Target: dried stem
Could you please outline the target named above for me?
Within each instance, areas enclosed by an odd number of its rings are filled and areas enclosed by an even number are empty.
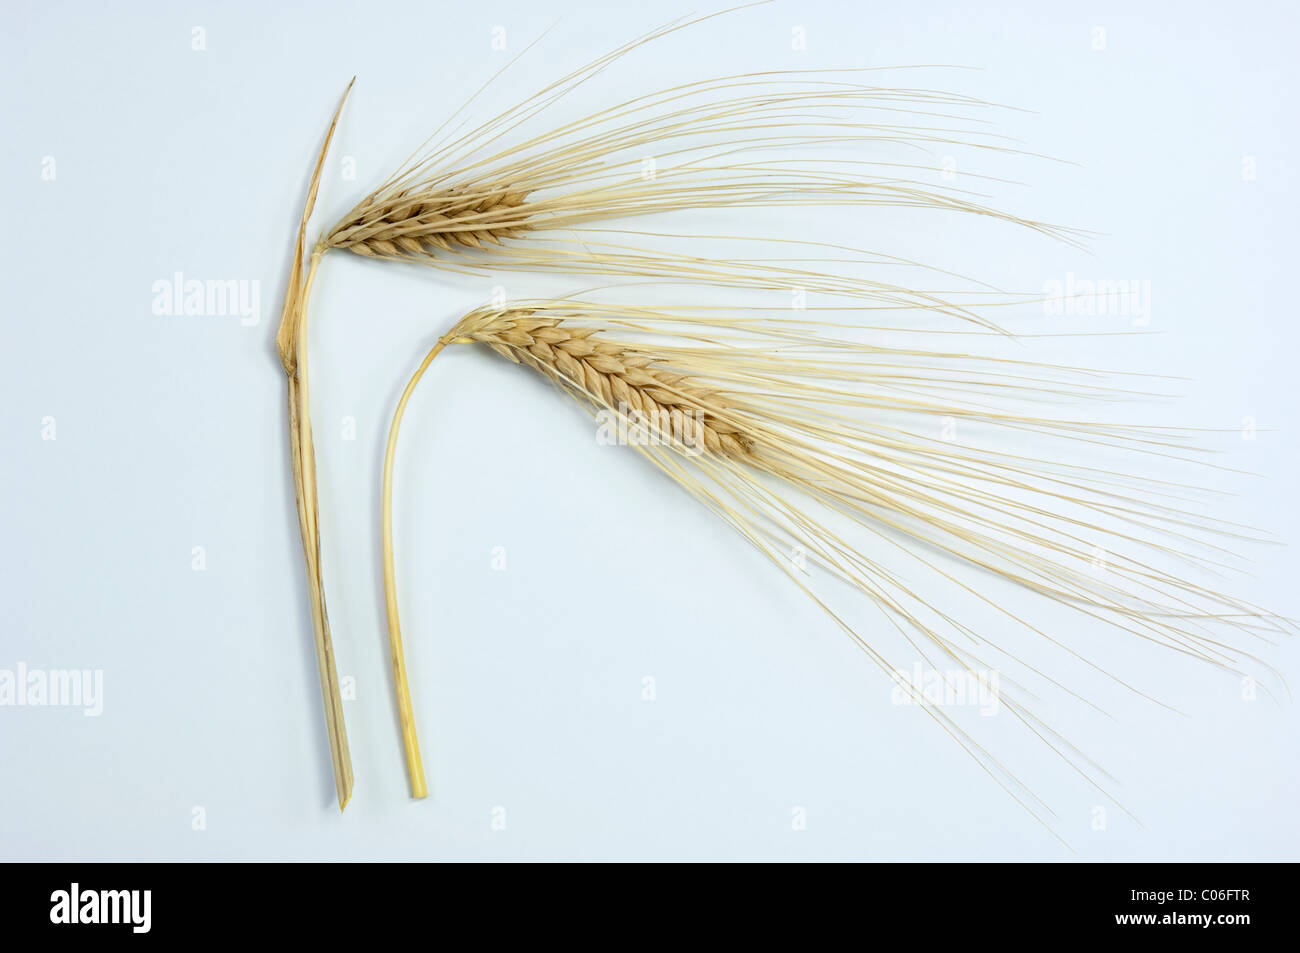
[[[315,165],[299,227],[280,328],[277,334],[277,345],[288,380],[290,452],[309,593],[314,639],[322,690],[333,771],[340,810],[344,810],[352,794],[353,777],[337,671],[328,621],[320,563],[319,522],[307,371],[306,308],[323,249],[319,246],[314,250],[304,279],[303,261],[307,223],[312,212],[328,147],[352,84],[350,83],[336,110]]]
[[[384,585],[391,659],[399,714],[412,797],[425,798],[427,792],[405,664],[398,612],[392,537],[392,478],[398,435],[406,406],[412,393],[430,364],[452,339],[450,334],[440,339],[426,357],[410,380],[401,396],[390,428],[385,455],[382,488],[381,508]]]

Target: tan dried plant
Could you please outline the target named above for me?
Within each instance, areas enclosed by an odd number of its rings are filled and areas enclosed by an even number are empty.
[[[328,148],[347,94],[340,101],[315,164],[298,232],[277,345],[289,383],[291,452],[315,641],[340,808],[351,794],[352,775],[325,600],[309,398],[306,340],[308,304],[317,271],[326,252],[343,249],[365,257],[422,264],[454,271],[502,269],[700,281],[723,287],[803,290],[845,298],[855,306],[933,310],[988,324],[988,320],[960,301],[859,275],[862,265],[896,260],[864,250],[817,242],[799,242],[802,256],[718,258],[704,246],[719,236],[636,231],[598,224],[662,213],[738,207],[887,206],[961,212],[1001,219],[1071,241],[1073,232],[994,210],[965,188],[923,183],[924,164],[821,157],[817,150],[832,144],[860,151],[872,143],[928,148],[1014,151],[980,117],[993,106],[970,97],[923,88],[869,84],[876,70],[791,70],[716,77],[642,95],[552,127],[543,124],[548,111],[636,48],[718,15],[712,14],[657,29],[613,50],[466,132],[452,126],[460,111],[447,120],[413,158],[320,237],[308,254],[306,234]],[[647,151],[656,156],[657,170],[647,176],[642,160]],[[424,781],[412,775],[412,792],[423,797]]]
[[[1015,656],[1002,639],[972,630],[957,613],[933,604],[919,580],[927,576],[991,610],[1004,630],[1028,631],[1054,650],[1086,661],[1089,645],[1072,646],[1033,620],[1035,603],[1064,605],[1107,626],[1238,675],[1270,671],[1250,646],[1286,630],[1285,620],[1160,567],[1170,556],[1194,566],[1215,566],[1226,542],[1252,538],[1248,530],[1171,505],[1173,485],[1143,474],[1153,456],[1175,457],[1181,465],[1197,465],[1193,432],[1032,411],[1032,403],[1063,400],[1095,409],[1100,402],[1147,394],[1096,381],[1093,370],[942,350],[869,344],[840,338],[830,314],[766,315],[748,309],[682,310],[606,304],[584,297],[517,302],[474,310],[440,338],[403,391],[390,429],[383,478],[383,538],[385,590],[408,754],[418,751],[401,647],[393,547],[392,492],[398,431],[409,400],[433,359],[450,343],[482,344],[517,364],[533,369],[633,436],[627,442],[749,540],[807,592],[891,679],[901,668],[880,634],[866,637],[854,601],[832,605],[846,593],[866,596],[899,638],[937,671],[1011,671],[1071,690]],[[1050,831],[1050,809],[988,746],[912,683],[899,686],[964,747],[984,769]],[[1003,706],[1076,776],[1114,801],[1104,770],[1068,743],[1029,702],[1034,694],[1016,683],[1000,693]],[[967,446],[934,437],[948,418],[986,427],[994,437]],[[820,586],[788,558],[795,546],[843,588]],[[990,577],[1010,582],[1028,596],[1008,605],[984,594]],[[1130,465],[1101,472],[1078,449],[1110,449]],[[1042,455],[998,448],[997,434],[1029,433]],[[1104,575],[1091,567],[1098,546],[1110,554]],[[1106,675],[1127,690],[1149,697],[1115,673]]]
[[[649,216],[710,210],[837,207],[863,214],[885,207],[985,217],[1074,243],[1080,233],[995,209],[968,184],[933,184],[931,151],[1019,152],[987,122],[994,105],[954,93],[886,81],[915,73],[866,70],[793,70],[723,76],[672,86],[549,125],[551,111],[622,57],[706,16],[640,36],[467,131],[454,113],[401,168],[356,204],[307,251],[306,232],[337,110],[311,177],[277,344],[289,382],[291,449],[315,638],[340,807],[353,786],[324,596],[306,361],[307,309],[314,276],[327,251],[477,274],[503,269],[704,284],[739,294],[801,291],[830,304],[799,318],[747,309],[644,309],[584,300],[546,300],[475,311],[439,340],[401,396],[386,450],[383,502],[385,592],[395,684],[412,795],[427,795],[401,642],[393,553],[391,492],[398,428],[415,385],[438,352],[453,341],[480,343],[540,373],[628,427],[655,435],[636,448],[788,571],[883,669],[894,671],[885,655],[787,563],[785,548],[794,544],[876,605],[904,643],[973,671],[981,661],[971,647],[1002,651],[909,584],[913,571],[933,572],[978,601],[992,601],[941,565],[949,557],[1176,651],[1234,670],[1251,658],[1205,630],[1221,626],[1256,635],[1278,630],[1278,619],[1158,569],[1143,553],[1199,559],[1183,547],[1240,530],[1184,513],[1170,498],[1172,488],[1063,462],[1069,454],[979,451],[925,436],[942,417],[997,427],[1068,449],[1076,444],[1170,456],[1190,451],[1187,433],[1028,413],[1002,399],[1075,400],[1105,396],[1082,372],[1009,359],[980,359],[953,348],[887,347],[836,335],[882,313],[956,321],[975,333],[1001,334],[988,311],[1011,296],[933,290],[891,277],[919,263],[829,241],[668,232]],[[922,699],[919,703],[1041,819],[1043,804],[948,715]],[[1022,704],[1011,703],[1017,718],[1092,782],[1091,765]],[[1101,578],[1077,561],[1099,545],[1117,554]],[[910,565],[891,568],[863,554],[870,539]],[[1045,629],[997,604],[994,610],[1052,643]],[[738,244],[763,250],[754,256],[717,254]],[[898,160],[896,150],[922,155],[916,163]]]

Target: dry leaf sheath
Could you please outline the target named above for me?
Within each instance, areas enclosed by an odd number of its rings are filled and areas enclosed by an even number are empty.
[[[290,452],[306,571],[314,640],[325,710],[328,740],[340,811],[345,809],[352,793],[353,777],[337,670],[330,632],[320,562],[320,538],[307,369],[306,308],[321,252],[314,251],[304,278],[303,265],[307,224],[315,203],[327,150],[352,83],[348,85],[331,122],[313,171],[293,251],[293,260],[276,344],[288,381]]]

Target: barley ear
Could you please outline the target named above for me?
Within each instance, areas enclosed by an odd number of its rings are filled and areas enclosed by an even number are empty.
[[[325,158],[342,109],[352,86],[350,82],[335,112],[312,173],[298,232],[277,342],[277,346],[288,380],[290,450],[311,610],[314,639],[325,711],[332,765],[340,810],[345,809],[353,791],[353,774],[347,739],[339,681],[329,628],[320,563],[320,548],[313,440],[309,412],[305,326],[307,302],[321,254],[319,248],[313,253],[304,278],[303,269],[307,224],[313,209]]]

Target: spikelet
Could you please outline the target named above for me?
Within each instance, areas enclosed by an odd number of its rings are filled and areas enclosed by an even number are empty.
[[[737,422],[735,406],[721,394],[704,389],[686,377],[663,370],[655,357],[631,346],[603,339],[593,327],[567,326],[560,318],[541,316],[536,311],[515,309],[498,312],[489,311],[471,316],[459,329],[459,336],[486,345],[516,363],[527,364],[558,383],[581,392],[602,406],[624,408],[623,416],[638,416],[650,422],[653,429],[677,443],[736,460],[751,458],[755,442],[744,424]]]

